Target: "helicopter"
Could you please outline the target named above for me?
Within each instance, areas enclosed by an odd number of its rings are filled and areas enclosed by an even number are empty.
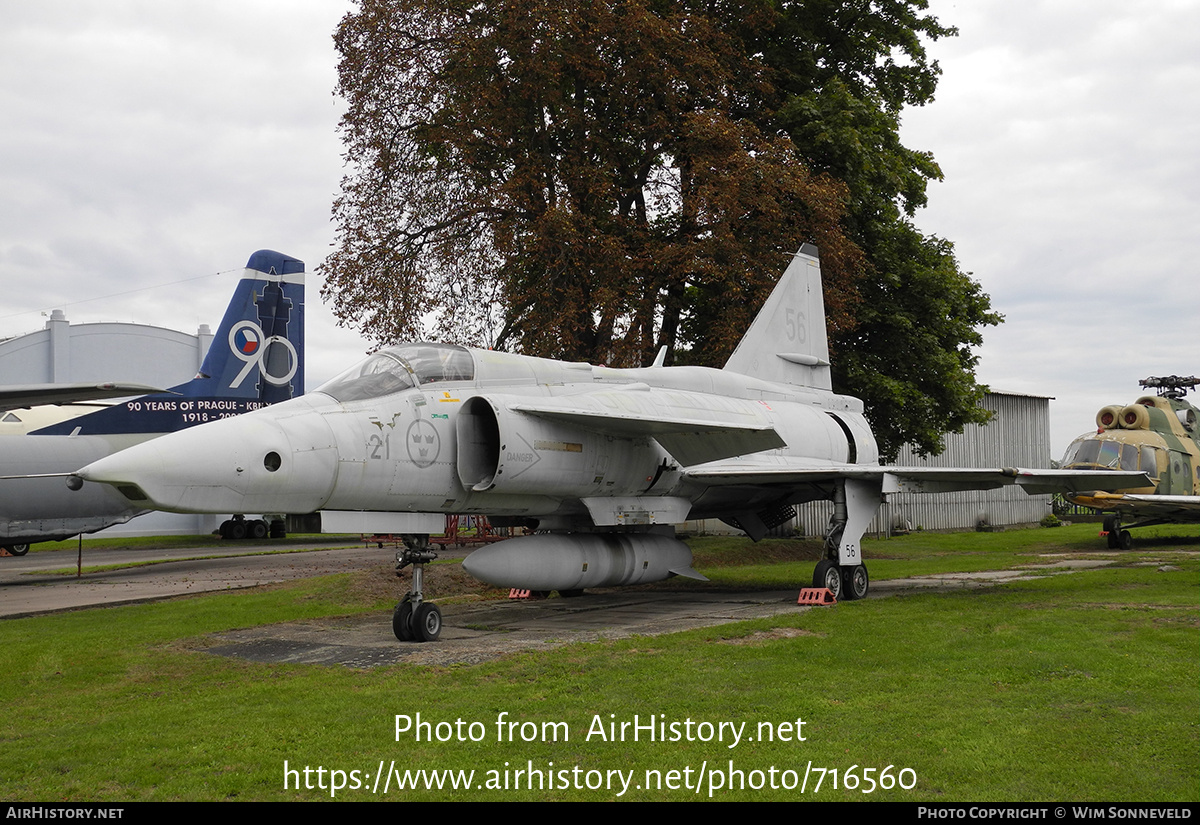
[[[1198,441],[1197,408],[1184,398],[1200,381],[1197,376],[1150,376],[1138,382],[1143,388],[1156,390],[1156,395],[1145,395],[1128,405],[1108,405],[1099,410],[1096,417],[1097,430],[1079,436],[1068,446],[1061,465],[1065,469],[1100,469],[1145,472],[1151,481],[1151,486],[1109,492],[1066,493],[1066,498],[1074,503],[1106,512],[1102,532],[1110,549],[1130,549],[1133,543],[1129,529],[1167,523],[1200,523],[1200,445]]]

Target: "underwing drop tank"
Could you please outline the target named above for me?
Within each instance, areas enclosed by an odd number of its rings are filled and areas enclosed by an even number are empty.
[[[462,563],[463,568],[474,577],[498,587],[567,591],[655,582],[677,575],[703,580],[708,580],[692,569],[692,553],[687,545],[674,538],[655,534],[600,533],[596,534],[541,534],[508,540],[472,552]]]

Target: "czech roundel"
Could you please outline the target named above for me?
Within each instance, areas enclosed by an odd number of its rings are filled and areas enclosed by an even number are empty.
[[[240,353],[247,355],[255,354],[261,343],[259,335],[256,330],[244,327],[236,331],[235,338],[235,344]]]

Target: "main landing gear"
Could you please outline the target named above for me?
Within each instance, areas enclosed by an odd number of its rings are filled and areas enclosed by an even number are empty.
[[[405,548],[397,554],[397,573],[409,564],[413,565],[412,588],[395,608],[393,616],[393,633],[399,641],[437,641],[442,627],[442,617],[438,605],[423,601],[423,565],[437,558],[437,553],[431,549],[428,534],[406,534],[401,537]]]
[[[813,587],[829,589],[837,600],[855,600],[865,598],[869,591],[869,576],[865,564],[846,566],[838,565],[836,561],[829,559],[822,559],[816,566],[813,576]]]
[[[1129,531],[1121,527],[1120,515],[1112,514],[1105,517],[1103,524],[1103,528],[1106,535],[1108,549],[1130,550],[1132,546],[1132,537]]]
[[[830,589],[837,600],[855,600],[865,598],[869,591],[869,576],[861,555],[861,539],[871,519],[877,511],[881,498],[881,487],[870,481],[855,479],[846,479],[838,482],[834,496],[834,511],[825,540],[822,560],[818,562],[813,575],[813,587]]]
[[[286,538],[286,524],[282,519],[276,518],[268,522],[265,518],[261,519],[247,520],[243,514],[235,514],[232,518],[225,521],[219,527],[218,532],[222,539],[239,541],[247,539],[260,540],[268,538]]]

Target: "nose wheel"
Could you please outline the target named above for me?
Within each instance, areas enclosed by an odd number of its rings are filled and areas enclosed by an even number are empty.
[[[393,631],[396,638],[403,642],[413,641],[412,621],[413,611],[410,596],[406,596],[396,607],[393,614]]]
[[[436,604],[425,602],[418,603],[415,608],[410,593],[396,607],[393,614],[393,632],[398,640],[404,642],[417,642],[434,641],[439,638],[442,626],[442,616]]]
[[[420,605],[413,615],[413,626],[419,641],[435,641],[440,635],[442,624],[442,617],[439,609],[436,604],[426,602]]]
[[[392,626],[394,635],[400,642],[429,642],[438,640],[442,627],[442,616],[437,605],[423,600],[423,565],[437,558],[437,553],[430,548],[427,534],[402,536],[404,547],[397,555],[397,573],[409,564],[413,566],[412,588],[394,609]]]

